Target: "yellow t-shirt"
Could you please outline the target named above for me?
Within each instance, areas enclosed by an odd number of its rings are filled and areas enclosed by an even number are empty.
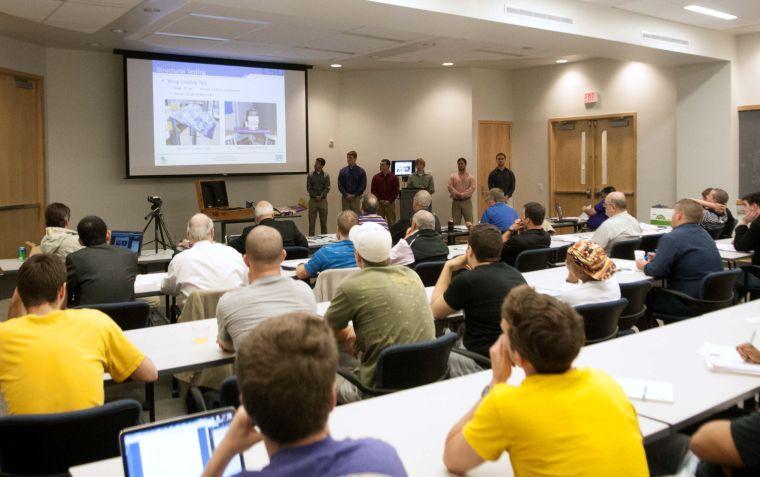
[[[143,361],[144,356],[124,335],[116,323],[103,313],[96,310],[83,309],[56,311],[43,316],[27,315],[0,323],[0,388],[8,406],[9,414],[34,414],[72,411],[102,405],[104,401],[103,374],[108,371],[116,382],[120,382],[129,377]]]
[[[528,376],[519,387],[502,384],[495,386],[478,406],[472,420],[466,424],[463,433],[465,439],[478,455],[487,460],[497,460],[503,451],[508,451],[516,477],[560,476],[597,477],[645,477],[649,475],[636,413],[619,385],[605,373],[590,369],[572,369],[565,373],[556,375],[540,374]]]

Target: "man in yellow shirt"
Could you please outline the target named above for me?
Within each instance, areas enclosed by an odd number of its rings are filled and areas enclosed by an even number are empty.
[[[484,398],[454,426],[447,437],[443,462],[452,473],[463,473],[479,465],[485,460],[497,460],[504,451],[508,452],[515,476],[644,477],[649,475],[636,413],[618,384],[603,372],[590,369],[576,369],[571,366],[585,340],[582,319],[571,307],[551,297],[537,293],[525,284],[511,290],[503,304],[501,325],[504,332],[490,350],[493,378]],[[527,376],[519,386],[506,385],[513,365],[522,366]]]
[[[40,254],[29,258],[20,268],[8,320],[0,325],[0,387],[10,414],[35,414],[73,411],[101,405],[104,401],[103,373],[108,372],[117,383],[129,378],[137,381],[152,382],[157,380],[157,371],[151,360],[143,355],[124,335],[120,328],[107,315],[95,310],[63,310],[66,300],[66,267],[60,259],[48,254]]]

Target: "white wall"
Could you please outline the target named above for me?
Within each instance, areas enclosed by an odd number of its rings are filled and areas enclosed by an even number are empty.
[[[737,37],[737,64],[736,94],[738,106],[760,104],[760,33],[743,35]]]
[[[633,62],[622,62],[601,59],[569,64],[514,71],[512,75],[514,120],[513,129],[513,167],[519,184],[515,194],[515,204],[533,201],[549,204],[548,119],[553,118],[636,112],[637,116],[637,166],[638,188],[637,211],[639,218],[644,219],[651,205],[657,203],[670,203],[674,201],[676,143],[675,136],[676,82],[674,69]],[[600,100],[594,107],[586,107],[583,102],[584,92],[598,91]]]
[[[0,68],[2,68],[43,76],[45,75],[45,61],[46,55],[45,48],[40,46],[20,41],[4,36],[0,36]]]

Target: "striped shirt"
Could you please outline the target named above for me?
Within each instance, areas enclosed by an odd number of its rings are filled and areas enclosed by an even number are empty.
[[[374,223],[378,224],[382,226],[387,230],[389,229],[387,222],[383,217],[377,214],[361,214],[358,218],[358,224],[361,225],[365,223]]]

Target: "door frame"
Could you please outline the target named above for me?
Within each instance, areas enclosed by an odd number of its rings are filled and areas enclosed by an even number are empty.
[[[506,167],[512,170],[512,136],[513,122],[510,120],[477,120],[476,141],[476,164],[477,168],[476,179],[476,189],[475,193],[477,197],[475,205],[477,210],[473,217],[474,220],[481,215],[485,210],[485,200],[480,192],[481,185],[477,179],[480,174],[480,153],[480,128],[481,124],[492,124],[505,125],[509,127],[508,144],[508,149],[504,151],[507,156],[507,160]],[[495,156],[490,160],[495,162]],[[488,169],[489,173],[491,169]],[[486,186],[486,191],[488,190]]]
[[[547,120],[548,149],[547,153],[549,170],[549,206],[547,212],[547,216],[552,216],[555,209],[555,174],[552,154],[552,150],[554,143],[554,137],[552,133],[552,127],[553,123],[572,121],[590,121],[602,119],[612,119],[626,117],[632,117],[633,125],[632,123],[634,138],[634,170],[636,170],[638,159],[637,112],[621,112],[623,113],[606,114],[583,116],[574,116],[551,118]],[[638,197],[637,192],[638,188],[637,173],[633,178],[633,192],[623,191],[627,197],[631,196]],[[590,199],[595,202],[595,196]]]

